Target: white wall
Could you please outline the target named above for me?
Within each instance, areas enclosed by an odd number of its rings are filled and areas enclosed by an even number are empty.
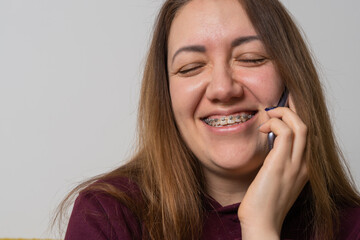
[[[0,0],[0,158],[1,162],[0,187],[0,237],[52,237],[47,231],[48,223],[55,207],[71,187],[85,178],[107,171],[120,164],[129,156],[134,134],[136,111],[143,62],[154,18],[162,0],[101,1],[97,0],[59,0],[55,1],[33,0]],[[357,122],[360,114],[357,104],[360,100],[359,85],[360,32],[359,31],[360,15],[356,13],[360,8],[360,1],[352,0],[282,0],[304,29],[321,66],[336,132],[358,183],[360,179],[360,163],[357,159],[360,153],[358,137],[360,133]]]

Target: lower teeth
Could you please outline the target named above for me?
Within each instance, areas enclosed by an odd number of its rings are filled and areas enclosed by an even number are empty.
[[[216,125],[212,125],[208,124],[211,126],[216,127],[223,127],[237,125],[245,122],[240,122],[238,123],[229,124],[223,125],[220,124]]]

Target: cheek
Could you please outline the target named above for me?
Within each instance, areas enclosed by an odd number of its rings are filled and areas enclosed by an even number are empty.
[[[251,68],[246,71],[243,71],[241,77],[243,83],[262,105],[267,106],[275,106],[278,102],[284,87],[281,79],[275,68],[272,64],[262,65],[260,68]]]
[[[196,109],[198,105],[202,98],[204,90],[203,83],[194,79],[181,79],[174,77],[170,79],[170,93],[172,105],[176,120],[178,124],[184,120],[189,117],[193,117]]]

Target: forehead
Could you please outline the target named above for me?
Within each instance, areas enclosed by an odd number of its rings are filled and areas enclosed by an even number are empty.
[[[238,0],[192,0],[179,10],[172,23],[170,30],[168,46],[168,50],[171,55],[176,49],[184,45],[198,44],[207,45],[208,47],[215,46],[219,44],[225,44],[240,36],[253,35],[257,35],[245,11]]]

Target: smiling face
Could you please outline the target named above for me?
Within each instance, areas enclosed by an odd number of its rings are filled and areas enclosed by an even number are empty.
[[[256,128],[268,119],[265,108],[276,105],[284,88],[275,66],[268,55],[245,11],[237,0],[193,0],[183,7],[177,14],[171,26],[168,45],[168,68],[172,106],[177,125],[185,142],[202,164],[206,177],[216,174],[222,176],[239,176],[252,173],[260,167],[267,153],[267,135],[259,132]]]

